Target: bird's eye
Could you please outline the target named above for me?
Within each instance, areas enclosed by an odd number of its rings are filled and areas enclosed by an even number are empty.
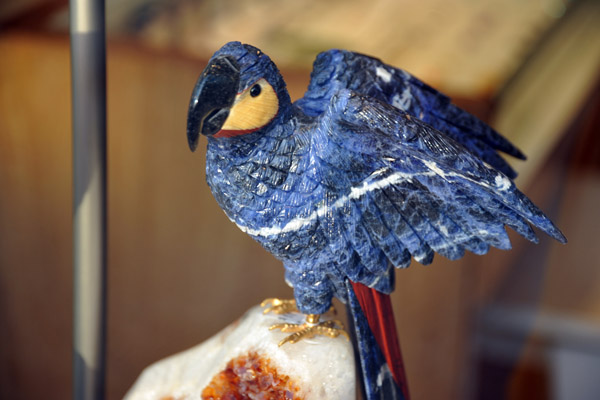
[[[253,97],[257,97],[261,92],[261,86],[258,84],[256,84],[252,86],[250,90],[250,96]]]

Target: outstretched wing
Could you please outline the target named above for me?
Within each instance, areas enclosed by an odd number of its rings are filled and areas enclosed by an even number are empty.
[[[333,96],[330,106],[321,117],[321,128],[315,132],[313,153],[326,199],[321,211],[319,222],[334,247],[358,254],[361,264],[376,275],[378,270],[384,276],[387,260],[400,267],[408,266],[412,257],[424,264],[431,263],[435,251],[452,260],[463,256],[465,249],[477,254],[485,254],[491,246],[503,249],[510,249],[510,242],[505,230],[505,224],[529,240],[536,242],[537,238],[530,225],[534,225],[560,242],[566,242],[565,238],[549,219],[503,174],[483,162],[458,143],[425,123],[384,102],[343,89]]]
[[[401,69],[392,67],[375,58],[343,50],[329,50],[318,55],[315,61],[310,83],[304,97],[296,102],[307,114],[315,116],[323,113],[328,105],[332,95],[341,89],[348,89],[360,94],[372,97],[392,105],[421,120],[450,136],[479,157],[512,179],[517,176],[515,172],[496,151],[500,151],[521,159],[525,159],[524,155],[506,139],[480,120],[467,112],[452,104],[449,98]]]

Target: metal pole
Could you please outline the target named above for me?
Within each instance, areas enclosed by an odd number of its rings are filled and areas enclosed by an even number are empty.
[[[73,150],[73,205],[74,309],[73,398],[77,400],[104,399],[106,279],[106,60],[105,37],[105,0],[70,0],[70,27],[71,49]]]

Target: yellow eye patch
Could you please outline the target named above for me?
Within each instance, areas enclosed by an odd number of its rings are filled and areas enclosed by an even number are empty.
[[[278,111],[278,98],[272,86],[264,79],[260,79],[243,92],[236,95],[234,103],[230,109],[229,115],[221,129],[223,131],[254,131],[264,126],[274,118]]]

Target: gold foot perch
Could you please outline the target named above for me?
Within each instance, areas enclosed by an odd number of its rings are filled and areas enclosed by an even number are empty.
[[[286,343],[295,343],[306,338],[311,338],[318,335],[327,336],[333,338],[343,335],[349,340],[349,335],[344,329],[342,322],[338,320],[329,320],[320,322],[320,315],[316,314],[308,314],[306,317],[306,322],[303,324],[282,323],[271,326],[269,330],[279,329],[283,332],[291,332],[292,334],[284,338],[278,345],[281,346]],[[283,300],[270,298],[260,303],[263,307],[269,305],[263,312],[265,314],[271,312],[279,314],[298,312],[296,305],[294,300]]]

